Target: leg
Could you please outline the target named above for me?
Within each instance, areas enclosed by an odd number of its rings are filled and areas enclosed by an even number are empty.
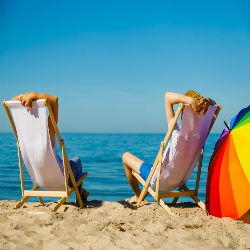
[[[129,152],[125,152],[122,157],[125,173],[128,181],[131,187],[135,194],[135,196],[130,199],[130,202],[137,201],[140,195],[140,191],[139,184],[136,178],[133,176],[132,171],[133,169],[136,173],[140,174],[140,170],[139,172],[140,167],[143,162],[143,161],[138,158],[130,153]]]

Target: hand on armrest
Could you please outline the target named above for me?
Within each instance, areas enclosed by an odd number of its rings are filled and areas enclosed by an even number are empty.
[[[20,100],[22,105],[31,109],[32,109],[32,102],[38,99],[44,99],[48,98],[48,100],[51,106],[56,122],[57,124],[58,120],[58,97],[47,94],[34,92],[28,92],[30,93],[21,94],[16,96],[11,99],[14,100]],[[50,120],[49,118],[48,123],[50,134],[51,144],[53,147],[53,144],[55,133],[51,119]]]
[[[14,100],[20,100],[22,105],[31,109],[32,109],[32,102],[38,99],[44,99],[48,98],[49,103],[51,104],[51,108],[52,108],[56,121],[58,121],[58,98],[57,96],[53,96],[48,94],[33,92],[28,92],[30,93],[21,94],[16,96],[11,99]]]

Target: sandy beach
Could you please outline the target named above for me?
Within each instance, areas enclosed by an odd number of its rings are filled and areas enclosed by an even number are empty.
[[[47,202],[45,207],[36,202],[26,203],[24,207],[16,210],[12,209],[17,201],[0,201],[0,249],[217,249],[249,249],[250,245],[250,225],[239,221],[235,221],[229,218],[219,219],[211,216],[207,216],[206,212],[201,209],[192,203],[180,203],[171,209],[177,216],[169,216],[160,206],[155,203],[144,202],[142,207],[135,209],[125,201],[116,202],[96,201],[89,201],[85,209],[81,209],[73,204],[67,203],[60,208],[57,213],[51,212],[51,208],[56,204]]]

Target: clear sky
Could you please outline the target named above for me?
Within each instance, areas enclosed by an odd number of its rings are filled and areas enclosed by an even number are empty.
[[[54,1],[36,0],[14,1],[0,0],[0,100],[9,99],[19,93],[33,91],[48,93],[59,96],[59,127],[62,132],[166,132],[167,128],[164,106],[164,92],[169,91],[184,93],[188,89],[195,89],[205,96],[210,96],[223,106],[213,132],[220,132],[224,127],[223,120],[228,121],[242,108],[250,104],[250,5],[248,0],[219,0],[138,1],[107,1]],[[0,109],[0,132],[12,131],[2,105]]]

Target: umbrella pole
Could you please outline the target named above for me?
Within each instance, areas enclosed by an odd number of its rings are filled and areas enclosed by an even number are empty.
[[[224,122],[224,123],[228,130],[231,131],[231,130],[225,121]]]

